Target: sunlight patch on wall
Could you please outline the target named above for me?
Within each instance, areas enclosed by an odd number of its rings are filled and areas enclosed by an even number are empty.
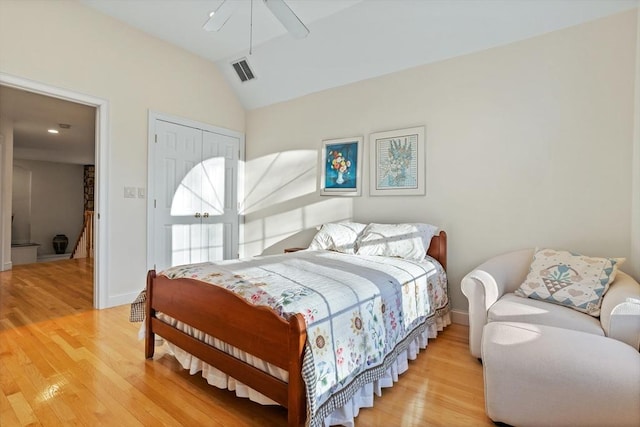
[[[244,227],[244,242],[241,246],[241,256],[253,256],[261,254],[280,253],[287,247],[306,247],[316,232],[316,228],[324,223],[349,220],[353,217],[353,200],[349,198],[328,198],[321,201],[308,204],[281,212],[277,212],[267,215],[250,215],[246,217]]]
[[[316,193],[317,187],[317,168],[318,150],[294,150],[277,153],[246,161],[245,167],[245,180],[244,199],[241,203],[240,210],[241,214],[250,214],[267,207],[306,195]]]

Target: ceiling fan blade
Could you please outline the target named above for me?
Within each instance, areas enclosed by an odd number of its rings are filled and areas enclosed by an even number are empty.
[[[224,25],[230,17],[236,8],[238,3],[237,1],[229,0],[224,0],[220,5],[215,11],[211,13],[209,18],[202,27],[206,31],[219,31]]]
[[[263,2],[288,31],[294,37],[298,39],[304,38],[309,34],[309,30],[283,0],[263,0]]]

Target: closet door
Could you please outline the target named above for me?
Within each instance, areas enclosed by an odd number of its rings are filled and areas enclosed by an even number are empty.
[[[156,141],[153,145],[154,172],[153,199],[153,253],[156,270],[183,264],[230,259],[237,255],[238,236],[237,181],[239,142],[238,138],[156,119]]]
[[[239,151],[237,138],[213,132],[203,131],[203,160],[201,167],[200,191],[202,215],[201,249],[199,257],[204,260],[211,260],[232,259],[237,255],[239,222],[237,192],[238,157]]]

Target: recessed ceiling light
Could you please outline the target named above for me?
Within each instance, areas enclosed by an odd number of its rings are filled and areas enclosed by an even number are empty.
[[[54,129],[48,129],[48,132],[54,134],[58,134],[59,132],[58,130]]]

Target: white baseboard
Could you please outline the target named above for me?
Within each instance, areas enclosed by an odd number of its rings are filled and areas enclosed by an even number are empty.
[[[456,310],[451,310],[450,313],[452,323],[460,324],[463,325],[468,326],[469,324],[469,319],[468,312],[464,311]]]
[[[70,253],[66,253],[64,254],[52,254],[42,255],[37,258],[37,262],[44,262],[60,260],[67,259],[71,259],[72,254]]]
[[[113,307],[127,304],[131,304],[137,297],[141,291],[136,291],[138,292],[117,295],[115,296],[109,296],[108,298],[107,305],[103,308],[109,308]]]
[[[2,270],[0,270],[1,271],[7,271],[12,269],[12,263],[11,261],[9,262],[3,264],[5,265],[2,265]]]

